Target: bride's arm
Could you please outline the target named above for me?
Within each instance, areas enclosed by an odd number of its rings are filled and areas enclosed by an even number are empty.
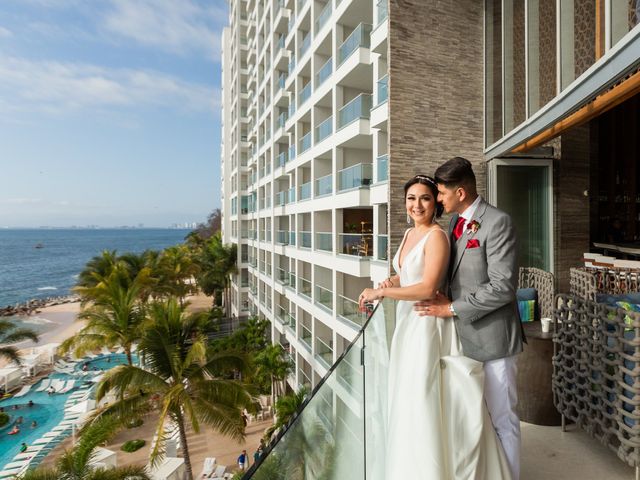
[[[429,299],[434,297],[441,283],[448,266],[449,256],[449,244],[445,233],[432,235],[425,244],[424,268],[422,281],[413,285],[402,287],[385,287],[374,289],[365,289],[360,296],[360,302],[362,306],[364,303],[380,299],[386,297],[398,300],[416,301]]]

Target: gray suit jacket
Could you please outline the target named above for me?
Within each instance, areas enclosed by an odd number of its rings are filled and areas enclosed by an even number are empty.
[[[452,242],[450,272],[450,294],[456,314],[455,323],[462,346],[464,355],[479,361],[485,361],[512,356],[522,351],[522,331],[516,299],[517,278],[516,237],[510,216],[481,199],[472,219],[479,223],[479,227],[475,233],[466,229],[457,242],[451,237]],[[474,239],[480,243],[478,248],[466,248],[468,241]],[[450,236],[459,216],[455,215],[451,221],[449,230]]]

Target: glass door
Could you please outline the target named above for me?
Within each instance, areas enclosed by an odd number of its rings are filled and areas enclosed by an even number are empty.
[[[534,267],[553,272],[553,166],[552,159],[507,158],[509,159],[494,159],[489,162],[488,175],[489,202],[512,216],[518,239],[518,264],[523,267]]]

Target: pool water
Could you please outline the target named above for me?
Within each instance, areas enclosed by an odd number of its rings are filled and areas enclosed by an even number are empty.
[[[29,445],[57,426],[62,420],[64,416],[64,406],[70,395],[80,388],[84,388],[94,384],[90,381],[95,375],[88,375],[84,377],[58,373],[53,373],[47,378],[52,379],[68,380],[75,379],[76,383],[75,387],[67,393],[49,395],[46,391],[40,392],[35,391],[39,386],[42,380],[35,384],[27,394],[18,398],[8,398],[0,401],[0,407],[11,416],[11,421],[0,430],[0,470],[17,455],[23,442]],[[126,354],[110,354],[112,355],[98,357],[87,361],[89,371],[104,371],[127,362]],[[23,416],[23,421],[18,434],[8,436],[18,416]],[[76,365],[76,371],[82,371],[83,362]],[[35,419],[37,426],[31,429],[31,424]],[[14,404],[19,406],[18,410],[13,409]],[[33,407],[27,406],[31,399]],[[133,361],[138,361],[135,355]]]

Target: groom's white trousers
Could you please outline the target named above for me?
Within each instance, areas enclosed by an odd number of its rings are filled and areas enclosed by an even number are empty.
[[[517,388],[516,381],[517,373],[516,356],[488,361],[484,363],[485,381],[485,400],[496,432],[500,440],[512,473],[513,480],[518,480],[520,472],[520,422],[516,412],[517,398]]]

